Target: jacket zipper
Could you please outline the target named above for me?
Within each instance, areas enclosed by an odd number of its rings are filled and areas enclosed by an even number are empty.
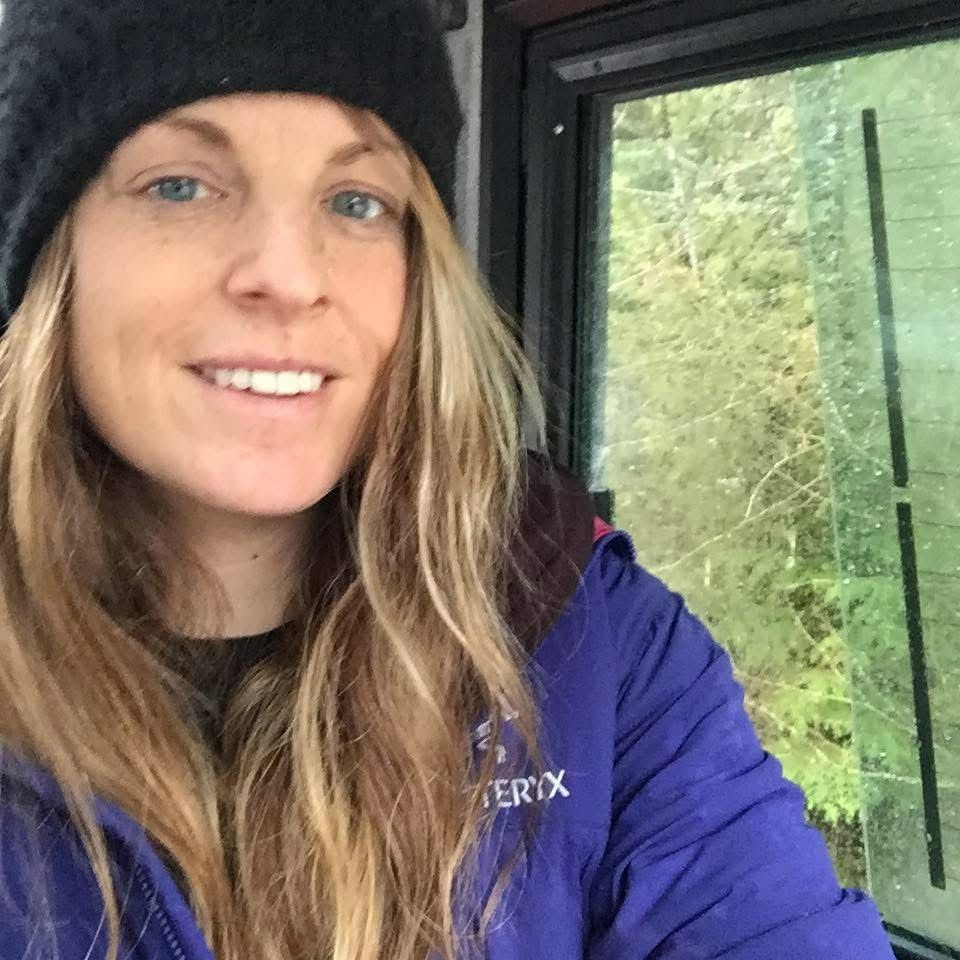
[[[137,865],[134,872],[139,882],[142,891],[147,899],[149,915],[157,918],[161,931],[170,951],[170,955],[176,960],[186,960],[186,955],[174,931],[169,918],[159,901],[158,892],[141,866]]]

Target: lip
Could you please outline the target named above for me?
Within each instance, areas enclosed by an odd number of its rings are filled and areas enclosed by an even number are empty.
[[[336,390],[332,385],[337,379],[333,377],[325,379],[320,391],[289,396],[260,395],[247,390],[239,390],[221,387],[204,378],[198,370],[185,368],[191,379],[203,392],[206,396],[217,403],[223,411],[231,415],[265,417],[272,421],[295,421],[299,418],[314,416],[317,411],[326,407],[331,389]]]
[[[289,357],[277,359],[253,355],[233,355],[229,356],[208,357],[189,364],[190,369],[197,373],[205,367],[232,370],[241,369],[277,372],[287,371],[296,372],[308,372],[322,375],[326,379],[333,379],[340,376],[340,372],[327,364],[306,362]]]

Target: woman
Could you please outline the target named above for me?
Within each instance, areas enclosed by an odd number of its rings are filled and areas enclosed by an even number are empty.
[[[0,960],[28,957],[259,960],[405,960],[430,956],[863,960],[891,956],[873,902],[838,886],[821,838],[804,823],[802,796],[756,742],[726,657],[673,594],[635,564],[630,538],[595,521],[584,489],[519,443],[521,404],[543,428],[532,374],[454,239],[448,216],[460,115],[440,30],[424,4],[378,0],[16,0],[0,28],[3,337],[0,349],[0,737]]]

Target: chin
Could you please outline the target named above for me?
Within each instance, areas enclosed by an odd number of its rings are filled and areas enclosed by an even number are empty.
[[[219,476],[207,478],[207,482],[198,483],[196,475],[168,485],[175,487],[177,500],[191,502],[196,507],[209,509],[216,512],[255,517],[289,517],[309,510],[328,495],[338,482],[338,477],[314,478],[313,482],[305,483],[302,474],[298,477],[295,471],[275,472],[268,477],[240,482],[243,478],[229,475],[227,470]]]
[[[224,512],[255,517],[288,517],[303,513],[311,509],[327,495],[329,488],[314,491],[287,491],[265,490],[255,495],[224,495],[202,499],[207,505]]]

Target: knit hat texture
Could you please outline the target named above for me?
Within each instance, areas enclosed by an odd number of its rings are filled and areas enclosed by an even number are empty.
[[[442,27],[430,0],[4,0],[0,25],[0,333],[21,302],[34,260],[56,225],[120,142],[143,124],[172,109],[206,97],[241,92],[292,92],[324,94],[376,113],[415,150],[429,172],[450,215],[454,212],[455,151],[463,120]]]

